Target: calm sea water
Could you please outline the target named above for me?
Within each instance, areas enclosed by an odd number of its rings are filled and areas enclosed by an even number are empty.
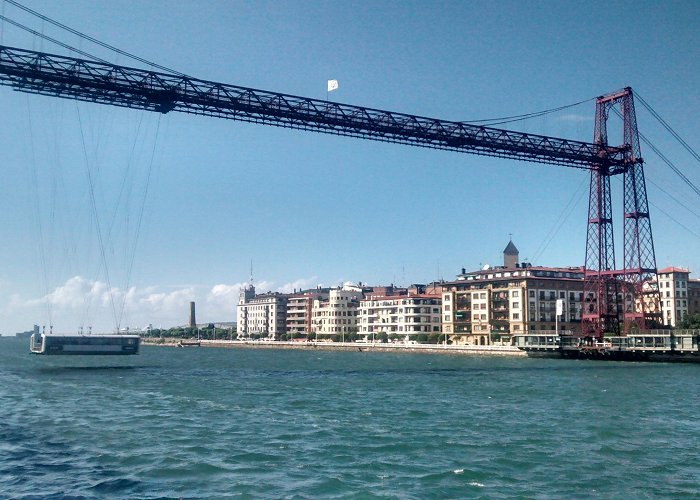
[[[650,498],[700,495],[700,440],[699,365],[654,364],[365,352],[143,347],[141,355],[129,357],[38,357],[28,354],[28,341],[0,338],[0,498],[104,497],[115,498],[476,498],[546,497]]]

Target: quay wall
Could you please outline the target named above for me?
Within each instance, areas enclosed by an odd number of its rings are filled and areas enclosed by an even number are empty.
[[[427,344],[352,343],[324,342],[256,341],[200,340],[200,347],[237,348],[268,349],[330,350],[351,351],[401,352],[445,354],[512,356],[527,357],[527,353],[513,346],[484,346],[462,345]],[[142,338],[142,345],[151,345],[169,347],[178,347],[180,341],[192,343],[192,339],[176,339]],[[192,348],[190,345],[182,348]]]

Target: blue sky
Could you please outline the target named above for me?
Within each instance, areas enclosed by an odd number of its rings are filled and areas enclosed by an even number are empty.
[[[2,87],[0,97],[4,128],[0,137],[2,221],[0,225],[0,332],[5,335],[51,322],[61,331],[75,331],[80,325],[106,331],[119,326],[176,325],[187,322],[189,300],[197,301],[198,321],[233,321],[238,288],[249,279],[251,258],[258,290],[282,290],[348,281],[398,285],[452,278],[462,269],[500,263],[510,232],[522,256],[537,265],[583,265],[589,175],[583,170],[414,148],[174,113],[163,115],[17,93]],[[700,108],[699,2],[238,2],[23,0],[28,7],[112,45],[194,77],[324,100],[327,79],[338,79],[340,88],[330,95],[334,101],[445,119],[467,121],[530,113],[580,101],[631,85],[697,150]],[[698,198],[643,144],[658,267],[677,265],[700,271]],[[511,125],[515,130],[589,141],[593,134],[594,101],[562,112]],[[637,103],[639,129],[695,183],[700,184],[698,165]],[[3,15],[118,64],[141,66],[37,20],[1,0]],[[2,44],[69,55],[67,51],[1,23]],[[87,172],[92,176],[109,280],[103,269]],[[622,230],[622,199],[613,199],[618,243]],[[695,214],[669,199],[660,188],[682,200]],[[622,247],[616,248],[620,268]]]

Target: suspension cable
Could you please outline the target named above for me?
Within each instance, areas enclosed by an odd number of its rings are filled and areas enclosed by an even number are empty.
[[[662,125],[674,138],[676,138],[681,145],[700,163],[700,155],[683,139],[680,136],[643,98],[639,93],[635,91],[635,95],[643,105]]]
[[[3,15],[0,15],[0,20],[5,21],[29,33],[58,45],[69,50],[99,62],[106,64],[111,64],[105,60],[92,55],[88,53],[52,38],[17,22],[10,19]]]
[[[39,187],[39,180],[37,163],[34,144],[33,126],[31,116],[31,109],[29,100],[27,100],[27,109],[28,123],[30,131],[29,135],[31,167],[31,181],[34,192],[33,197],[36,221],[38,228],[39,236],[39,241],[38,245],[42,269],[42,274],[46,304],[46,312],[49,325],[53,327],[53,321],[52,300],[49,290],[49,285],[47,255],[47,239],[45,236],[44,225],[42,221],[41,204],[41,199]]]
[[[135,260],[136,251],[143,221],[146,203],[150,186],[157,144],[161,123],[162,114],[159,114],[149,163],[145,187],[143,193],[136,226],[133,244],[128,256],[126,283],[119,313],[119,322],[121,323],[124,313]]]
[[[640,132],[638,132],[639,138],[654,152],[658,155],[660,159],[666,163],[683,181],[687,185],[700,197],[700,189],[671,162],[655,145]],[[621,112],[615,108],[612,108],[615,113],[621,118],[623,118]]]
[[[487,124],[491,126],[521,121],[546,115],[583,104],[596,99],[594,98],[589,98],[575,103],[541,111],[524,114],[488,119],[466,121],[460,122],[467,124]]]
[[[84,154],[86,171],[90,189],[90,195],[95,221],[102,263],[105,273],[105,277],[108,289],[115,324],[118,333],[120,325],[117,316],[113,290],[111,284],[105,251],[105,246],[102,234],[96,200],[95,191],[96,189],[89,162],[86,143],[81,116],[79,107],[76,101],[76,107]]]
[[[567,204],[561,212],[558,218],[536,250],[532,258],[532,262],[537,262],[541,256],[569,218],[582,199],[586,191],[585,188],[588,184],[588,180],[584,180],[574,193]]]
[[[121,55],[125,56],[161,70],[179,75],[180,76],[186,76],[184,74],[140,57],[105,43],[91,36],[74,29],[39,13],[25,6],[14,0],[4,0],[14,6],[27,12],[45,21],[93,43],[113,51]]]

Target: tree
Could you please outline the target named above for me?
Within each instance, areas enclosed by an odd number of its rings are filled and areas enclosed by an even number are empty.
[[[700,314],[689,315],[686,313],[681,321],[677,324],[676,329],[700,329]]]
[[[428,343],[433,344],[438,344],[440,341],[441,334],[436,332],[434,332],[428,335]]]

